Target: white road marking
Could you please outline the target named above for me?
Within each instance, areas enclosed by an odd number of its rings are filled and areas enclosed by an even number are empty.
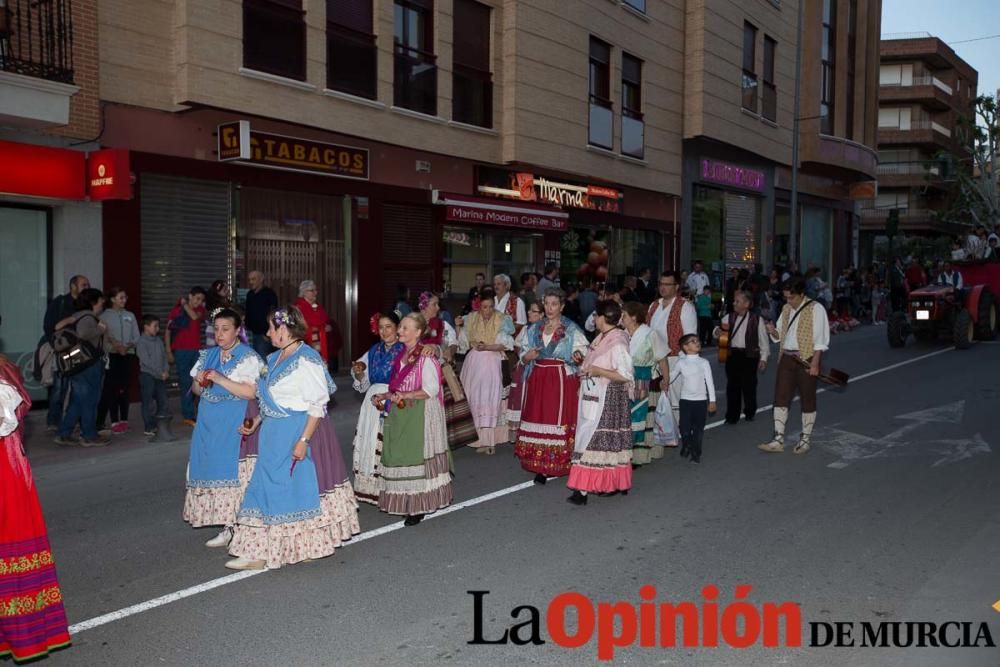
[[[70,634],[77,634],[223,586],[240,581],[269,571],[265,569],[238,572],[200,584],[74,624],[69,629]],[[530,488],[535,485],[532,480],[461,502],[427,516],[424,521],[435,519],[448,514]],[[936,351],[882,368],[850,379],[850,384],[865,379],[954,350],[953,347]],[[360,533],[344,544],[342,548],[404,528],[404,522],[400,521],[379,528]],[[707,425],[706,430],[717,428],[726,422],[722,420]],[[773,410],[773,404],[758,409],[757,414]],[[831,463],[828,467],[838,467]],[[817,393],[826,392],[824,388]]]
[[[829,468],[838,469],[842,469],[847,467],[849,465],[845,462],[841,461],[837,461],[831,463],[826,466]]]

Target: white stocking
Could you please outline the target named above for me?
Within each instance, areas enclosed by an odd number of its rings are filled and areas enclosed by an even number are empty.
[[[784,443],[784,436],[789,409],[786,407],[775,407],[773,411],[774,415],[774,440],[780,443]]]

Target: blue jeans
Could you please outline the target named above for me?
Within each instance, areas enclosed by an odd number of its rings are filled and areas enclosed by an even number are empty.
[[[142,406],[142,414],[145,431],[155,431],[157,427],[157,417],[169,416],[169,409],[167,404],[166,383],[161,379],[145,373],[140,373],[139,377]]]
[[[266,360],[268,355],[275,350],[266,334],[262,334],[252,333],[252,347],[258,354]]]
[[[190,374],[198,360],[199,350],[174,350],[173,354],[175,360],[179,386],[181,393],[181,410],[184,419],[195,420],[196,416],[195,397],[191,390],[193,379]]]
[[[57,427],[60,426],[63,416],[63,407],[68,383],[68,379],[63,377],[57,370],[53,374],[53,383],[48,389],[48,403],[47,426]]]
[[[82,437],[88,440],[97,440],[96,420],[98,404],[100,397],[104,368],[103,360],[68,378],[70,395],[67,409],[60,426],[60,437],[70,438],[75,424],[80,421]]]

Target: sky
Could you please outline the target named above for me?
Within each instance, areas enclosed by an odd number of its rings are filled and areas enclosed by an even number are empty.
[[[979,72],[978,94],[995,95],[1000,85],[1000,0],[883,0],[882,25],[882,36],[894,33],[927,32],[945,42],[962,58]],[[963,43],[957,42],[983,37],[993,38]]]

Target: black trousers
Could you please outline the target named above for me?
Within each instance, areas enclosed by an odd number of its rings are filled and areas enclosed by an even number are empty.
[[[703,347],[708,347],[712,342],[713,318],[706,316],[698,316],[698,331],[699,339]]]
[[[679,403],[679,426],[682,445],[688,449],[693,459],[700,459],[702,451],[702,441],[708,413],[708,400],[702,400],[698,401],[681,399]]]
[[[129,403],[128,388],[131,377],[134,355],[110,354],[108,369],[105,375],[103,390],[97,413],[97,423],[99,428],[104,428],[105,420],[110,412],[111,422],[128,421],[128,413]]]
[[[757,391],[759,358],[755,358],[748,355],[745,349],[730,348],[725,367],[727,379],[727,402],[725,420],[733,422],[738,421],[742,413],[748,418],[753,418],[757,410]]]

